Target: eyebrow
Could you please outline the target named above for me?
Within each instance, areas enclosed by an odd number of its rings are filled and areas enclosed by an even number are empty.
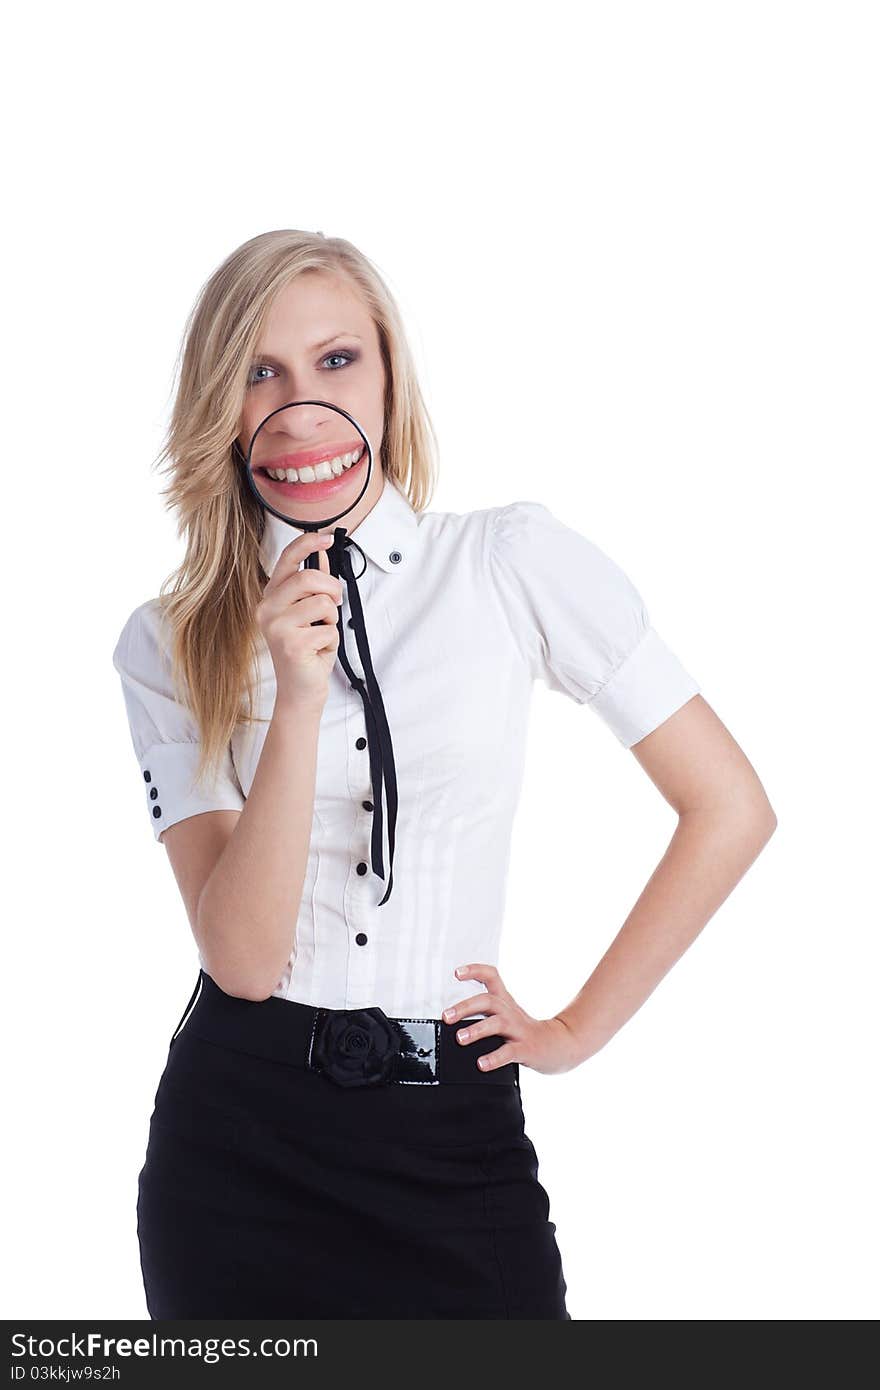
[[[359,341],[362,341],[359,335],[344,330],[320,342],[312,345],[310,351],[317,351],[327,346],[341,337],[346,337],[355,338]]]
[[[363,341],[360,335],[344,330],[312,345],[307,351],[312,352],[316,352],[336,341],[340,338],[345,337]],[[256,357],[265,356],[279,356],[267,350],[256,352]]]

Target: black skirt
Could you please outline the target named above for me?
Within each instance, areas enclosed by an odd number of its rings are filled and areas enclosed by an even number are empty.
[[[562,1265],[533,1144],[525,1132],[517,1063],[514,1084],[441,1083],[340,1086],[317,1071],[248,1049],[250,1035],[281,1034],[307,1006],[275,997],[254,1003],[228,997],[201,971],[199,997],[175,1035],[155,1097],[145,1161],[138,1177],[137,1229],[147,1306],[151,1318],[393,1318],[568,1319]],[[211,1041],[199,1035],[199,1011],[211,1010]],[[484,1052],[502,1044],[501,1036],[482,1039]],[[218,1042],[218,1023],[229,1015],[228,1035]]]

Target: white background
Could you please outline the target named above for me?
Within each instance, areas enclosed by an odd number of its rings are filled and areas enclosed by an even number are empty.
[[[182,553],[156,471],[183,322],[204,279],[244,239],[283,225],[345,236],[372,258],[400,303],[441,447],[441,482],[430,506],[452,512],[534,498],[599,543],[637,582],[656,625],[758,770],[780,822],[768,848],[635,1018],[596,1057],[561,1077],[523,1071],[523,1100],[563,1258],[573,1319],[862,1319],[876,1317],[877,715],[877,518],[878,130],[876,6],[850,3],[374,4],[264,4],[46,5],[4,23],[6,409],[4,771],[6,928],[4,957],[6,1318],[146,1318],[135,1231],[136,1182],[168,1041],[198,973],[195,947],[164,849],[154,844],[111,652],[128,612],[156,592]],[[630,756],[591,712],[538,685],[513,855],[500,969],[528,1011],[547,1016],[571,1000],[628,914],[674,830],[674,815]]]

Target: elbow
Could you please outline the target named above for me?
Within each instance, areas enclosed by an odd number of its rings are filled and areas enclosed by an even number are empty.
[[[679,814],[680,818],[708,819],[714,823],[723,825],[729,834],[734,834],[753,845],[759,853],[777,830],[778,820],[772,805],[762,792],[760,796],[748,795],[730,798],[709,806],[704,805],[694,806]]]
[[[264,1002],[272,997],[280,977],[280,971],[274,975],[270,984],[264,975],[259,979],[246,979],[241,981],[237,996],[252,1002]]]
[[[775,832],[778,825],[778,820],[775,812],[769,800],[763,795],[759,806],[753,812],[753,824],[756,835],[766,844]]]
[[[233,950],[225,949],[216,939],[212,942],[208,939],[212,933],[206,931],[204,919],[199,914],[195,934],[205,971],[222,992],[232,997],[254,1002],[262,1002],[272,996],[281,975],[281,970],[275,972],[269,984],[269,975],[265,963],[251,958],[242,958],[240,947]]]
[[[228,965],[209,957],[205,958],[203,953],[207,973],[222,992],[231,997],[257,1003],[262,1002],[271,997],[275,985],[267,986],[264,977],[260,978],[239,967]]]
[[[755,846],[759,853],[769,841],[777,828],[778,821],[772,806],[765,797],[757,805],[752,804],[744,808],[739,818],[739,822],[745,835]]]
[[[244,986],[241,991],[236,991],[234,997],[240,998],[252,1002],[257,1003],[264,1002],[272,996],[272,989],[264,988],[263,987],[255,988]]]
[[[760,855],[775,832],[778,823],[776,815],[768,800],[765,804],[751,808],[750,812],[744,814],[739,823],[744,841],[750,849],[753,859]]]

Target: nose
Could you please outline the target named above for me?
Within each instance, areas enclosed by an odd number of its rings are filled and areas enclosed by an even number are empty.
[[[329,421],[327,408],[293,402],[278,410],[267,423],[263,432],[277,439],[288,438],[298,444],[307,443],[313,439],[319,441],[328,424],[337,418],[334,414]]]

